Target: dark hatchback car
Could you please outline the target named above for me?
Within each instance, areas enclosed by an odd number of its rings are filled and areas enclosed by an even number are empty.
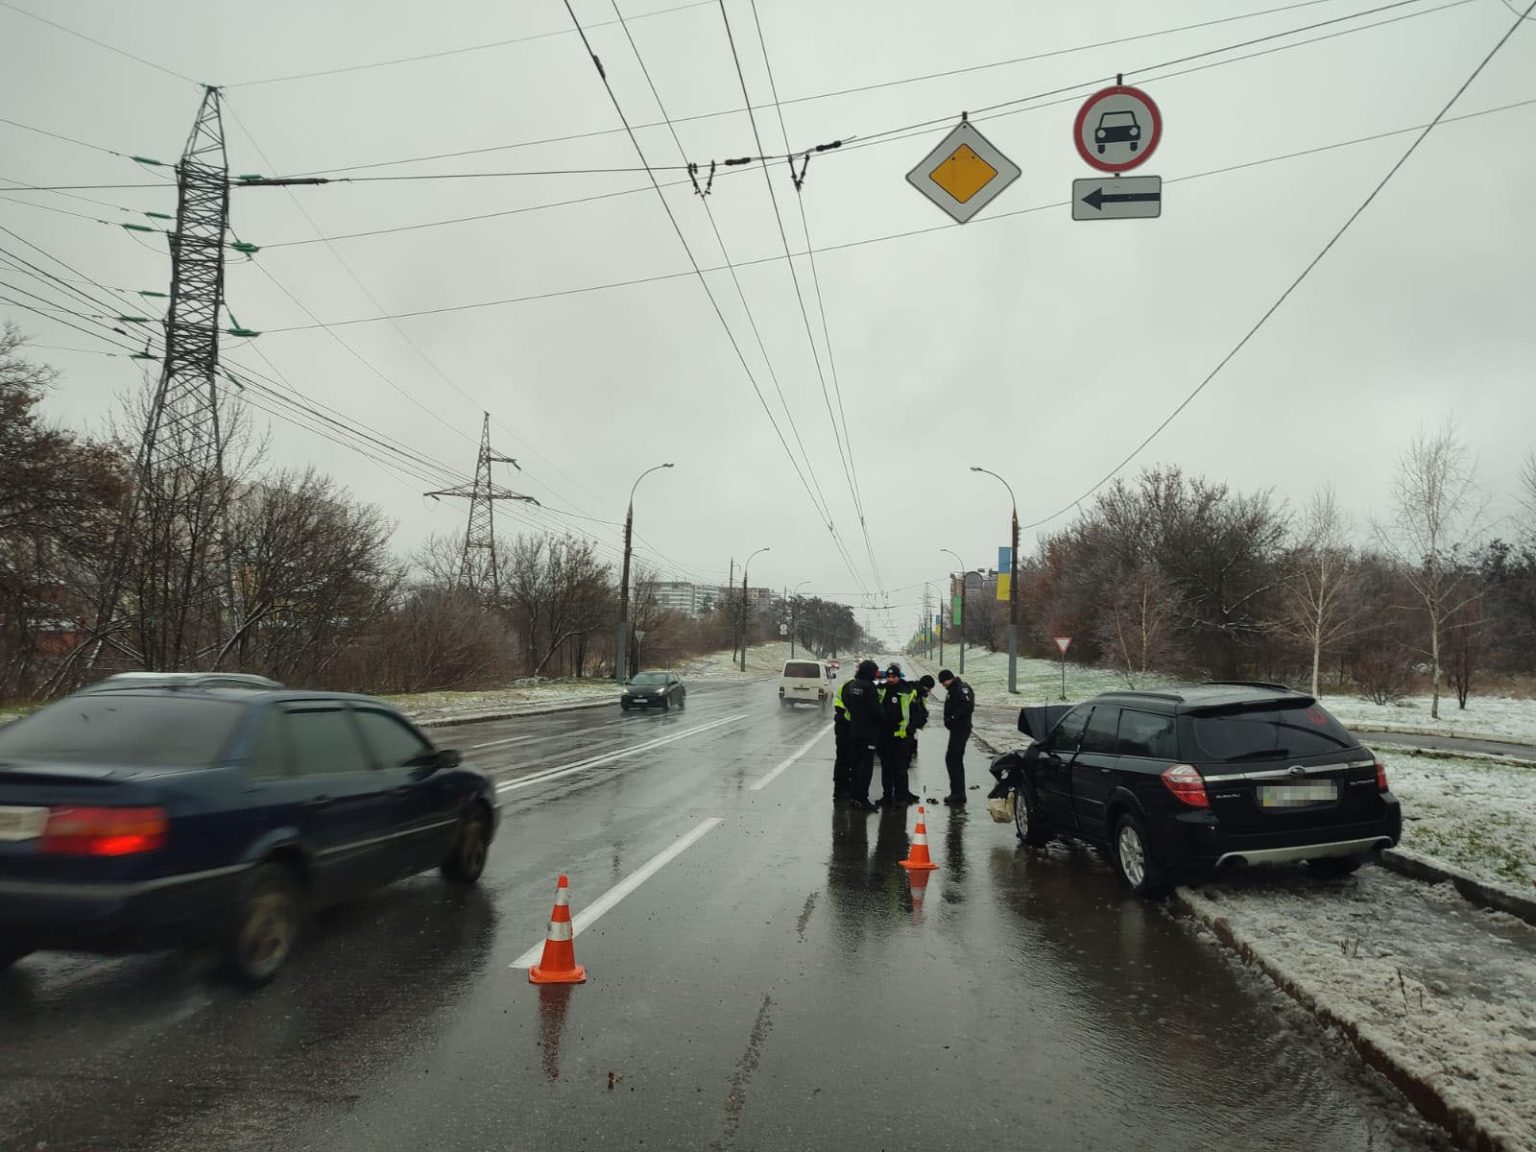
[[[658,708],[664,711],[674,707],[682,710],[686,704],[686,687],[675,673],[663,671],[640,672],[626,683],[620,701],[622,710],[628,711],[634,708]]]
[[[387,704],[363,696],[254,687],[205,687],[188,680],[171,686],[97,685],[0,729],[0,969],[35,950],[138,951],[188,944],[216,944],[231,975],[251,985],[269,980],[287,959],[305,912],[436,866],[451,883],[477,881],[501,814],[494,789],[485,774],[461,764],[457,751],[439,749]]]
[[[1401,806],[1388,789],[1385,767],[1312,697],[1273,684],[1211,684],[1176,692],[1111,692],[1073,707],[1026,708],[1018,725],[1036,743],[998,759],[992,771],[1015,792],[1014,814],[1020,840],[1040,846],[1058,835],[1100,845],[1129,888],[1142,895],[1158,895],[1182,879],[1200,879],[1231,865],[1304,861],[1326,876],[1351,873],[1376,850],[1397,844],[1401,833]]]

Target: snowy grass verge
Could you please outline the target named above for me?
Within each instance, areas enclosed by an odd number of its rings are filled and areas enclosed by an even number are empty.
[[[1509,885],[1528,893],[1536,889],[1536,768],[1502,761],[1428,756],[1383,748],[1390,786],[1403,804],[1404,828],[1401,848],[1441,861],[1481,879]]]
[[[1536,1149],[1536,1039],[1530,1013],[1530,988],[1536,985],[1536,930],[1511,916],[1472,908],[1447,885],[1424,885],[1372,867],[1350,880],[1322,885],[1301,870],[1257,869],[1205,889],[1180,889],[1175,901],[1201,925],[1325,1023],[1344,1033],[1366,1061],[1390,1078],[1422,1114],[1451,1132],[1461,1146],[1505,1152]]]
[[[729,651],[716,652],[681,662],[678,666],[679,674],[685,679],[730,680],[756,680],[781,674],[785,661],[791,659],[791,644],[787,641],[751,646],[747,649],[746,672],[741,671]],[[814,655],[796,646],[796,658],[817,659]]]
[[[552,680],[515,684],[503,689],[409,693],[381,697],[418,722],[435,722],[484,716],[489,717],[529,712],[592,701],[615,701],[618,691],[612,681],[583,679],[579,680]]]

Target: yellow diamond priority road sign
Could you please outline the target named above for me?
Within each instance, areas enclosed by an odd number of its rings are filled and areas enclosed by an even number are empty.
[[[907,175],[907,181],[959,223],[967,222],[1019,177],[1020,170],[968,122],[963,121]]]

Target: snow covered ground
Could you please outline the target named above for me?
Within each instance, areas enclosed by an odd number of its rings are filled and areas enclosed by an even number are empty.
[[[1430,718],[1430,697],[1410,697],[1397,705],[1377,705],[1359,697],[1324,695],[1323,701],[1327,708],[1346,725],[1372,729],[1420,734],[1486,736],[1536,744],[1536,699],[1470,696],[1466,711],[1458,710],[1454,695],[1440,702],[1441,719],[1436,721]]]
[[[1411,1097],[1415,1081],[1450,1106],[1449,1124],[1462,1130],[1464,1147],[1475,1130],[1493,1139],[1485,1147],[1536,1150],[1536,1027],[1531,990],[1536,987],[1536,929],[1506,914],[1483,911],[1463,901],[1449,885],[1426,885],[1374,867],[1343,881],[1322,882],[1298,869],[1253,870],[1200,889],[1182,889],[1179,894],[1209,932],[1212,928],[1328,1024],[1342,1026],[1375,1064],[1382,1059],[1406,1074]]]
[[[583,679],[579,680],[550,680],[515,684],[506,688],[468,691],[449,691],[403,694],[383,697],[417,721],[444,720],[476,715],[537,710],[552,706],[602,700],[617,700],[617,689],[610,680]]]
[[[750,680],[780,675],[785,661],[791,659],[789,641],[747,647],[747,669],[745,674],[736,666],[729,651],[721,651],[681,662],[677,668],[683,679],[736,680]],[[796,656],[814,659],[815,657],[796,646]]]
[[[1402,802],[1405,820],[1402,846],[1420,855],[1444,861],[1478,877],[1532,894],[1536,886],[1536,768],[1488,760],[1459,760],[1383,750],[1391,788]]]

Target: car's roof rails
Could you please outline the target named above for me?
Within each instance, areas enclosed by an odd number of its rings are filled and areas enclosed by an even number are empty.
[[[1303,695],[1308,694],[1287,685],[1266,682],[1232,680],[1213,680],[1204,682],[1204,686],[1220,686],[1247,687]]]
[[[1175,702],[1183,702],[1185,698],[1180,694],[1169,692],[1161,692],[1148,690],[1130,689],[1109,689],[1099,695],[1130,695],[1138,697],[1165,700]]]
[[[141,687],[231,688],[258,690],[277,690],[286,687],[279,682],[255,674],[235,673],[157,672],[135,671],[114,674],[90,686],[86,690],[108,690]]]

